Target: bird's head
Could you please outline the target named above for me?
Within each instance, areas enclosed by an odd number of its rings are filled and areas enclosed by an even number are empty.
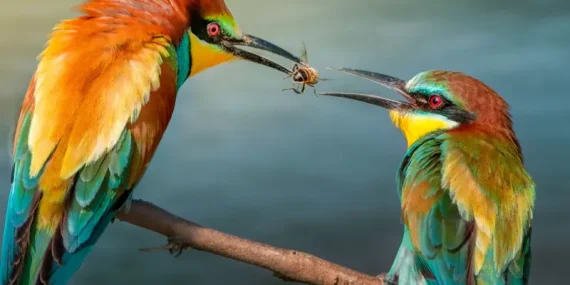
[[[508,136],[512,136],[512,123],[508,109],[508,104],[495,92],[481,81],[459,72],[443,71],[431,71],[421,72],[408,81],[377,73],[360,70],[341,68],[340,71],[366,78],[395,91],[404,97],[405,101],[398,101],[374,95],[353,93],[340,93],[336,92],[320,93],[324,95],[347,98],[361,101],[380,106],[389,110],[392,121],[403,133],[407,140],[409,146],[427,134],[437,131],[443,131],[462,127],[477,126],[483,129],[495,132],[501,132]]]
[[[248,47],[266,51],[298,63],[301,60],[287,51],[267,41],[251,35],[242,32],[233,17],[223,0],[182,0],[188,1],[188,13],[189,21],[188,38],[182,38],[181,46],[186,45],[189,50],[189,54],[190,66],[188,72],[189,77],[193,76],[209,68],[219,64],[237,59],[243,59],[270,67],[277,70],[288,74],[290,70],[273,61],[258,55],[239,48],[239,46]]]

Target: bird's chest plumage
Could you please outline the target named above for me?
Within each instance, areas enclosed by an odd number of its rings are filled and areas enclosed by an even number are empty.
[[[477,139],[474,135],[470,139],[453,137],[444,132],[437,132],[419,140],[409,148],[399,170],[397,179],[403,219],[408,231],[410,247],[417,253],[419,270],[426,279],[436,280],[441,284],[463,284],[473,279],[489,281],[493,284],[501,284],[505,279],[503,272],[518,259],[523,260],[527,250],[523,245],[528,230],[534,195],[533,184],[517,159],[516,151],[496,143],[490,138]],[[523,274],[518,266],[515,270]]]

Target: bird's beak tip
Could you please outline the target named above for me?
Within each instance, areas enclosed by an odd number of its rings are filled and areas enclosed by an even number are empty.
[[[341,67],[325,67],[325,69],[330,70],[338,71],[347,73],[351,73],[349,72],[352,71],[352,69]]]

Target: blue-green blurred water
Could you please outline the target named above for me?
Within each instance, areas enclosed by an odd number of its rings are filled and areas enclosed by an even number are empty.
[[[309,92],[302,96],[280,92],[290,84],[282,75],[253,64],[239,62],[216,67],[190,80],[182,89],[172,123],[152,163],[135,196],[153,202],[182,216],[223,231],[278,246],[302,250],[370,274],[376,274],[389,268],[401,239],[401,227],[394,177],[405,148],[404,138],[390,123],[386,112],[373,106],[335,98],[315,97]],[[292,51],[298,51],[303,40],[308,48],[310,63],[321,70],[323,77],[334,79],[318,86],[319,91],[389,92],[364,80],[324,70],[325,66],[343,66],[374,70],[406,78],[426,69],[451,69],[465,72],[481,79],[504,96],[511,105],[517,132],[525,154],[527,167],[537,182],[537,204],[534,223],[532,284],[562,284],[567,272],[566,262],[570,255],[569,203],[570,117],[567,68],[570,61],[570,1],[523,1],[319,0],[226,0],[243,30],[272,41]],[[139,253],[138,248],[157,246],[165,242],[162,237],[123,223],[114,223],[108,230],[71,284],[98,284],[284,284],[266,271],[206,253],[190,251],[175,259],[165,253]],[[11,1],[0,3],[0,130],[3,135],[0,170],[0,204],[5,205],[9,187],[9,136],[22,98],[49,30],[60,19],[74,16],[68,9],[79,0],[41,1]]]

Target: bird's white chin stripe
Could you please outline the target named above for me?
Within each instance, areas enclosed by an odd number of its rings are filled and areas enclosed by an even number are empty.
[[[415,143],[419,139],[429,133],[440,130],[446,130],[458,126],[458,123],[443,116],[431,113],[402,112],[395,110],[390,110],[390,117],[395,126],[401,130],[407,141],[409,147]]]

